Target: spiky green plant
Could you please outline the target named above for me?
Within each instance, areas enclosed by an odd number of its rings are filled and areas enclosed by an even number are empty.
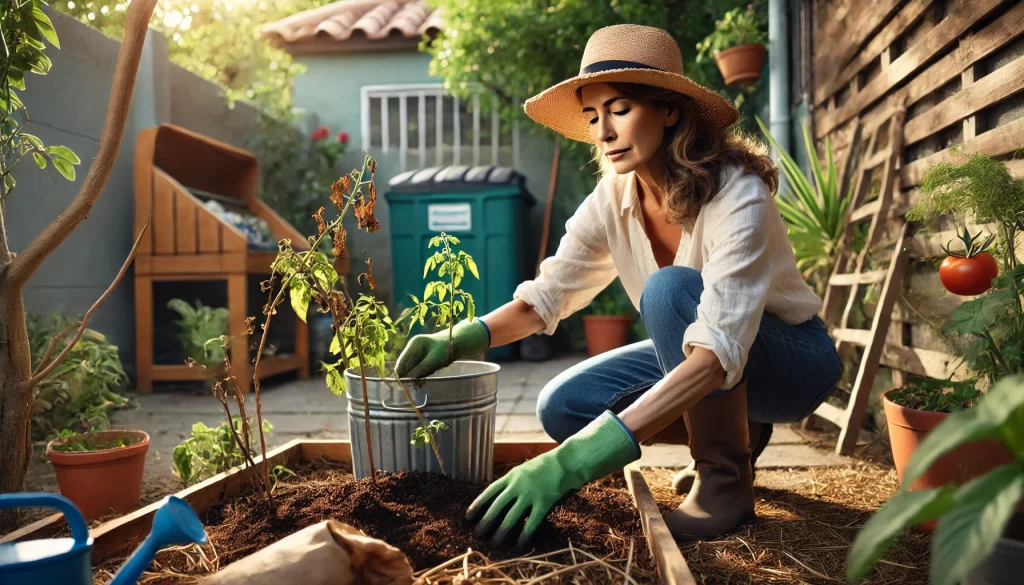
[[[849,193],[841,193],[841,187],[829,139],[825,141],[826,166],[823,171],[808,125],[803,124],[803,142],[810,164],[813,183],[806,177],[790,154],[781,148],[761,119],[755,119],[764,134],[780,154],[780,161],[787,188],[775,200],[787,226],[789,239],[796,257],[797,265],[806,281],[814,287],[819,295],[823,294],[825,285],[836,260],[837,251],[850,201]]]

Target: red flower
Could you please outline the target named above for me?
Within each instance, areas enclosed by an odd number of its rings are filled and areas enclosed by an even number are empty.
[[[338,132],[337,137],[338,142],[342,144],[348,144],[350,137],[347,132],[342,130]]]
[[[311,139],[314,141],[318,141],[328,137],[329,131],[325,126],[321,126],[311,134]]]

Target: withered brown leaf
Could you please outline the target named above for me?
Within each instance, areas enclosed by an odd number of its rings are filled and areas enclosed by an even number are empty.
[[[344,208],[344,200],[347,189],[345,186],[347,180],[349,180],[348,176],[344,176],[332,184],[332,193],[331,191],[330,199],[340,213]]]
[[[373,262],[372,258],[367,258],[366,263],[368,267],[366,272],[360,274],[358,278],[361,283],[364,277],[365,277],[366,284],[369,286],[370,290],[375,290],[376,286],[375,282],[373,279]]]
[[[358,227],[364,228],[369,232],[375,232],[379,230],[379,223],[374,214],[376,199],[376,190],[374,182],[369,182],[368,195],[360,198],[359,202],[356,203],[354,212],[358,222]]]
[[[346,256],[346,246],[345,241],[346,235],[346,231],[343,225],[339,222],[336,230],[333,235],[334,252],[336,257],[341,258]]]
[[[323,216],[323,212],[325,211],[325,207],[321,206],[313,216],[317,222],[318,233],[321,234],[326,230],[327,224]]]

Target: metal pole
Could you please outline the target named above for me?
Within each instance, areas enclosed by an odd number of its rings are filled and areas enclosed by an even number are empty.
[[[790,89],[790,59],[786,0],[769,0],[769,63],[770,131],[773,137],[786,152],[792,153],[790,142],[790,108],[791,104]],[[773,147],[772,157],[777,161],[779,156]]]

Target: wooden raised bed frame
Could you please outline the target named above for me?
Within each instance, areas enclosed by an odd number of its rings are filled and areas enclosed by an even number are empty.
[[[695,581],[677,545],[669,532],[652,494],[638,466],[634,464],[625,468],[624,473],[644,530],[649,547],[656,561],[663,583],[670,585],[695,585]],[[153,516],[160,504],[156,502],[124,516],[107,522],[90,529],[90,536],[94,539],[93,560],[96,565],[113,556],[127,554],[130,547],[150,531]],[[256,457],[257,468],[234,468],[174,494],[184,500],[199,514],[226,499],[242,492],[250,485],[250,476],[258,470],[263,457]],[[290,467],[320,458],[335,461],[351,461],[351,446],[348,441],[326,440],[294,440],[269,452],[267,458],[271,467],[278,465]],[[511,442],[495,441],[494,462],[516,461],[537,456],[557,446],[552,442]],[[53,537],[66,527],[62,514],[55,514],[0,538],[0,543]]]
[[[140,392],[150,392],[154,381],[203,380],[206,372],[183,364],[154,364],[153,284],[160,281],[226,281],[230,329],[235,336],[245,330],[245,320],[248,316],[248,275],[269,275],[278,251],[249,250],[246,235],[207,210],[189,189],[195,189],[245,203],[250,213],[266,221],[275,239],[290,239],[295,250],[309,250],[307,239],[258,198],[258,160],[247,151],[171,124],[164,124],[140,131],[135,151],[135,233],[151,220],[151,228],[140,243],[135,260],[135,288],[137,387]],[[294,354],[286,356],[266,356],[260,360],[260,379],[295,369],[302,380],[309,377],[309,352],[308,325],[301,319],[296,319]],[[252,385],[253,370],[247,342],[232,343],[231,359],[239,387],[246,393]]]

